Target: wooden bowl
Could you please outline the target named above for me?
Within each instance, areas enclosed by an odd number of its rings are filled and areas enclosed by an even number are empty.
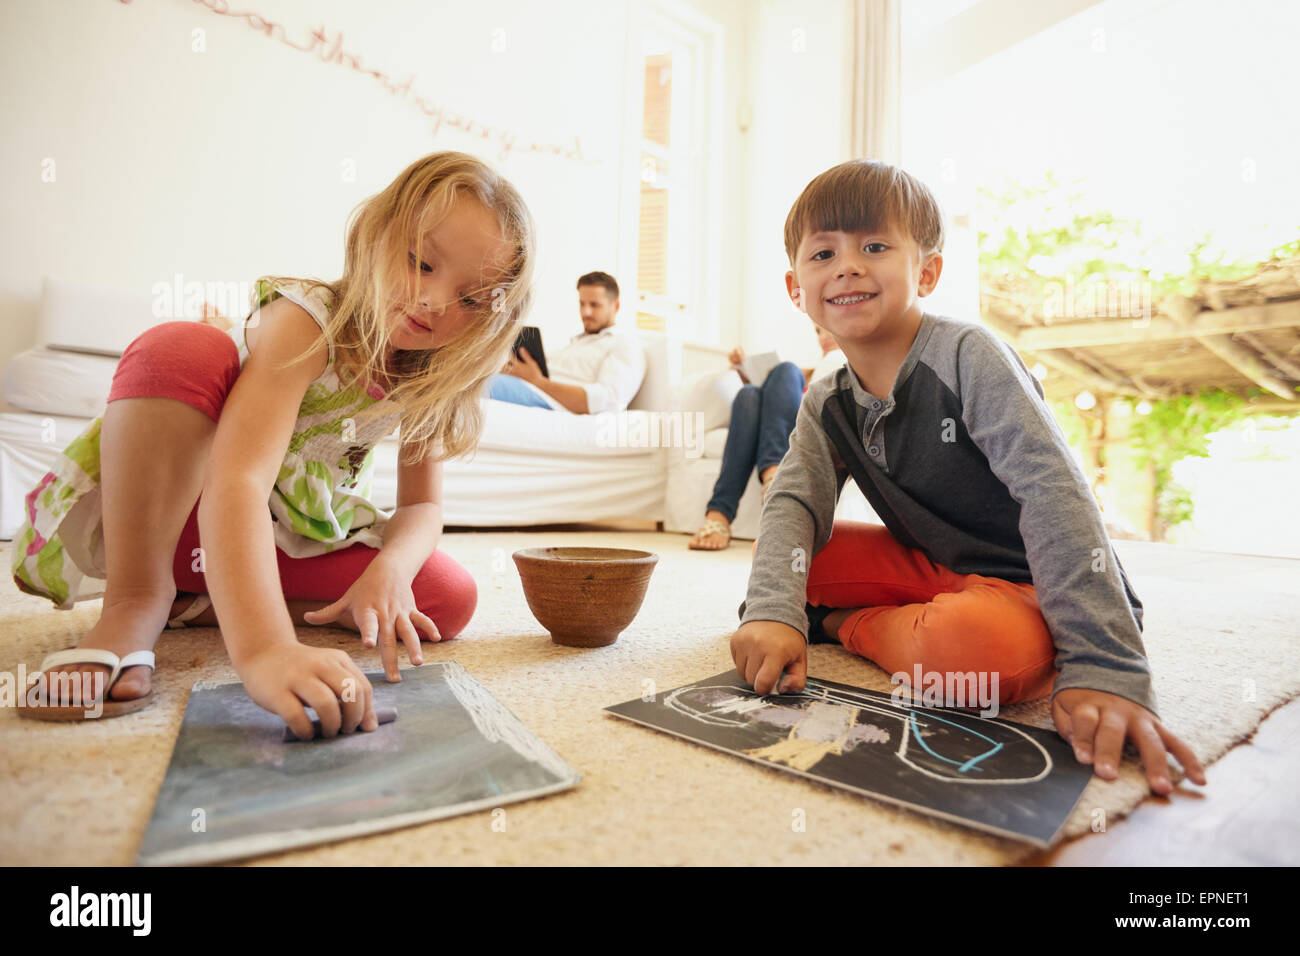
[[[574,647],[596,647],[612,644],[635,617],[640,608],[658,555],[645,551],[610,548],[578,547],[526,548],[514,553],[513,558],[521,577],[528,605],[539,623],[549,631],[555,643]]]

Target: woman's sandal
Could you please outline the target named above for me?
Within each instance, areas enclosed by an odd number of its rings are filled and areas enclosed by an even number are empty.
[[[713,519],[706,519],[695,535],[695,539],[702,539],[707,536],[715,534],[724,536],[725,540],[721,547],[711,548],[695,543],[695,540],[688,542],[688,548],[695,550],[724,550],[729,547],[731,539],[731,532],[728,524]]]
[[[99,702],[92,698],[75,705],[50,705],[48,683],[38,703],[29,705],[27,688],[22,688],[22,698],[17,709],[19,717],[33,719],[65,721],[117,717],[140,710],[152,703],[154,696],[153,688],[144,696],[128,700],[111,700],[109,694],[124,669],[135,666],[147,666],[152,670],[155,666],[155,656],[153,650],[138,650],[121,657],[106,649],[84,648],[70,648],[50,653],[42,662],[38,680],[49,668],[80,664],[99,664],[113,669],[102,685],[102,692]],[[83,672],[65,676],[67,681],[54,680],[66,689],[74,681],[82,687],[86,686],[87,677]],[[97,672],[88,679],[93,686],[102,675]],[[101,710],[98,715],[90,714],[97,709]]]

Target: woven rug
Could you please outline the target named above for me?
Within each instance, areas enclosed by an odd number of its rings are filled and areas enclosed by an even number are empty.
[[[443,548],[472,571],[479,586],[479,610],[464,634],[442,646],[425,645],[426,660],[456,660],[585,778],[575,790],[505,808],[505,828],[486,812],[259,859],[268,864],[1010,864],[1030,854],[1031,848],[769,769],[603,715],[603,706],[641,696],[647,680],[665,690],[730,668],[728,642],[747,580],[750,547],[740,542],[724,553],[690,552],[682,535],[611,531],[458,533],[445,535]],[[142,839],[194,681],[235,677],[216,629],[203,628],[165,633],[157,645],[156,701],[147,710],[113,720],[60,724],[19,720],[11,708],[0,708],[0,864],[131,864]],[[1147,610],[1146,640],[1163,720],[1209,762],[1249,735],[1270,711],[1300,694],[1300,646],[1294,609],[1300,593],[1300,562],[1119,542],[1116,547]],[[592,545],[650,549],[661,556],[640,614],[615,645],[585,651],[555,646],[531,616],[509,554],[517,549],[545,545]],[[32,670],[47,652],[70,645],[98,618],[98,601],[62,613],[18,591],[8,579],[0,583],[0,669],[14,676],[21,661]],[[1064,831],[1067,836],[1088,831],[1099,807],[1111,821],[1130,812],[1148,793],[1140,767],[1128,758],[1117,782],[1092,781]],[[886,673],[837,647],[819,645],[810,650],[811,675],[888,693]],[[315,645],[347,647],[364,668],[379,668],[378,652],[363,650],[356,635],[335,629],[301,628],[300,639]],[[1046,700],[1004,709],[1003,717],[1051,728]],[[791,826],[801,810],[804,828]]]

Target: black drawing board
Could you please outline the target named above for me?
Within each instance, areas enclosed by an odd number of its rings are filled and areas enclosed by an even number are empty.
[[[1092,768],[1078,764],[1070,747],[1055,732],[999,719],[987,719],[963,710],[895,703],[890,695],[810,678],[803,693],[759,696],[733,670],[658,695],[654,701],[634,700],[605,708],[611,714],[747,759],[974,828],[1047,847],[1055,839],[1092,776]]]
[[[196,683],[137,860],[145,865],[206,863],[263,854],[393,829],[524,800],[576,786],[581,777],[455,662],[433,662],[403,671],[400,683],[389,684],[381,671],[367,673],[377,707],[396,707],[398,719],[374,731],[307,741],[283,742],[284,721],[250,701],[239,681]]]

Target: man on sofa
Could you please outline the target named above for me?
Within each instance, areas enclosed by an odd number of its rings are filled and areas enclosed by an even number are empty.
[[[577,282],[581,319],[584,331],[573,337],[565,348],[548,357],[549,378],[543,375],[537,363],[524,348],[491,383],[489,397],[503,401],[552,409],[562,408],[578,415],[624,410],[640,388],[645,375],[645,356],[642,346],[634,334],[615,328],[615,320],[620,306],[618,284],[612,276],[598,271],[582,275]]]

